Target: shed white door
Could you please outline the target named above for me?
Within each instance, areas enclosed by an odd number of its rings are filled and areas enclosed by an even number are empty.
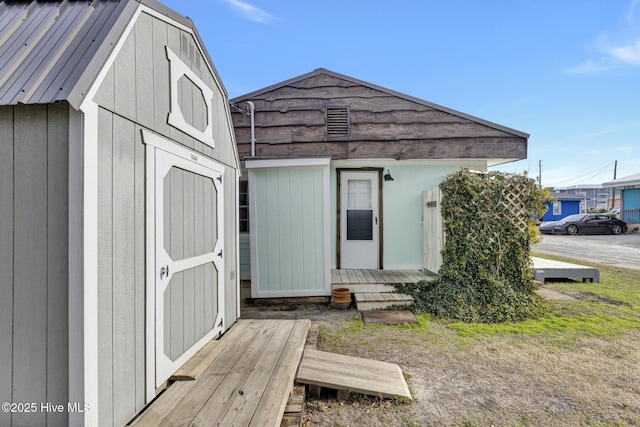
[[[205,344],[223,329],[224,304],[223,261],[223,168],[210,160],[189,153],[189,157],[178,155],[156,148],[154,177],[155,187],[155,281],[155,326],[151,332],[155,334],[155,387],[159,386]]]
[[[340,268],[375,269],[379,268],[379,214],[378,209],[379,193],[379,179],[378,172],[348,172],[342,171],[340,175],[341,208],[340,215]]]

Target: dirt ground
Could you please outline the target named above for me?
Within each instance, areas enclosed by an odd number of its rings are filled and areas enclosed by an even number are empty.
[[[407,404],[366,399],[340,403],[330,398],[308,402],[306,418],[308,426],[517,426],[640,425],[640,335],[614,341],[592,338],[577,341],[567,345],[540,345],[536,340],[525,337],[505,337],[479,341],[468,347],[458,347],[454,340],[447,342],[446,334],[418,348],[412,339],[409,349],[397,344],[399,334],[392,328],[374,330],[369,338],[377,345],[353,345],[348,354],[399,363],[408,380],[415,402]]]
[[[336,401],[334,392],[327,390],[320,399],[307,400],[304,426],[522,426],[611,426],[640,425],[640,335],[637,331],[616,339],[589,337],[573,340],[560,336],[542,340],[535,337],[514,334],[460,339],[456,332],[437,322],[429,322],[421,328],[413,329],[401,326],[365,326],[365,330],[353,331],[351,318],[360,316],[355,310],[340,311],[318,306],[260,307],[244,306],[242,317],[264,318],[310,318],[320,324],[319,349],[395,363],[403,370],[414,398],[413,402],[406,403],[354,395],[351,401],[344,402]]]

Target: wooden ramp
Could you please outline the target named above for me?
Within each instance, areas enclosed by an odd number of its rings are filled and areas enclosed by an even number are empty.
[[[546,281],[544,280],[555,279],[578,278],[584,281],[595,282],[600,282],[599,272],[596,268],[570,263],[558,261],[535,257],[532,257],[533,265],[533,273],[534,279],[544,283]]]
[[[309,349],[305,349],[296,378],[296,382],[311,385],[388,398],[402,397],[411,399],[410,392],[401,370],[398,365],[390,363],[336,354]]]
[[[199,361],[189,363],[176,374],[176,378],[188,379],[172,383],[132,424],[136,426],[189,426],[193,425],[222,426],[279,426],[293,386],[296,370],[300,361],[311,322],[307,320],[258,320],[240,319],[220,339],[218,344],[210,344],[193,357]]]

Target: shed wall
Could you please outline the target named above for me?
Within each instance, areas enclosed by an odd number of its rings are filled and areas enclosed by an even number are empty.
[[[141,13],[114,63],[110,68],[94,99],[100,106],[178,143],[234,168],[237,167],[227,102],[225,93],[207,66],[205,58],[197,49],[193,36],[179,28],[145,13]],[[214,97],[212,104],[213,110],[212,119],[215,148],[210,147],[184,132],[168,124],[167,115],[171,110],[170,87],[170,69],[166,49],[166,45],[213,91]],[[200,122],[203,114],[197,93],[180,90],[181,102],[186,121]]]
[[[0,425],[65,425],[68,421],[68,413],[48,413],[39,409],[40,402],[50,402],[66,406],[69,400],[68,389],[68,202],[69,106],[65,104],[0,106],[0,344],[0,402],[34,402],[38,405],[36,413],[14,413],[0,412]]]
[[[225,326],[231,325],[239,315],[237,308],[236,255],[236,198],[237,164],[226,96],[207,66],[204,57],[197,51],[192,35],[147,13],[141,13],[100,86],[93,101],[99,105],[98,170],[98,272],[99,394],[98,417],[103,425],[122,425],[145,406],[145,335],[148,329],[145,323],[146,291],[145,262],[145,149],[141,134],[142,129],[147,129],[225,165],[225,217],[227,231],[225,235]],[[170,109],[170,66],[165,46],[181,57],[183,62],[190,65],[192,71],[213,90],[212,113],[214,149],[170,125],[167,120]],[[202,126],[202,104],[193,90],[180,90],[181,104],[186,120]]]

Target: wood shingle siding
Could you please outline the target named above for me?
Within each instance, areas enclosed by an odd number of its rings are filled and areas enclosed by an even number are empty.
[[[408,159],[488,158],[522,159],[526,157],[527,134],[418,99],[323,69],[319,70],[235,99],[231,102],[242,103],[250,99],[255,105],[256,156],[299,156],[330,155],[333,160],[342,159],[386,158],[401,160]],[[250,148],[250,118],[234,111],[233,117],[240,158],[248,156]],[[345,131],[345,124],[342,120],[339,127],[331,126],[336,118],[330,117],[328,112],[348,108],[348,131]]]

